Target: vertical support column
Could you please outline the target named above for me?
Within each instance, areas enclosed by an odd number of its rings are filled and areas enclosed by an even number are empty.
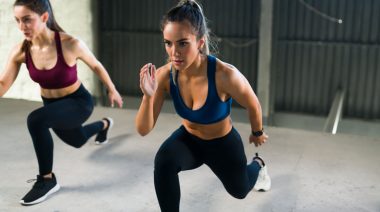
[[[338,125],[342,117],[343,111],[343,106],[345,95],[345,91],[340,89],[336,92],[336,94],[329,112],[327,119],[326,119],[323,131],[326,132],[333,134],[336,134],[338,129]]]
[[[271,88],[270,82],[271,76],[271,69],[272,47],[272,32],[273,16],[274,0],[261,0],[261,6],[259,34],[258,74],[258,78],[257,85],[258,83],[257,91],[258,97],[260,101],[262,107],[263,117],[264,124],[271,124],[267,122],[269,122],[271,113],[272,104],[270,96],[271,92],[270,88]]]

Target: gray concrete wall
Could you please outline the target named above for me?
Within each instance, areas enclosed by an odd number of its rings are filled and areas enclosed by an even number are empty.
[[[90,0],[78,0],[74,1],[66,0],[51,0],[51,2],[57,22],[61,25],[66,32],[78,38],[86,43],[91,50],[95,51],[96,37],[96,31],[97,31],[95,22],[96,17],[93,11],[93,2]],[[23,40],[23,36],[18,29],[13,14],[13,5],[14,1],[6,0],[0,0],[0,62],[1,72],[3,71],[11,48]],[[24,64],[16,81],[9,91],[5,95],[5,97],[40,101],[40,97],[39,86],[31,80]],[[99,84],[97,78],[89,68],[83,62],[78,62],[78,69],[79,77],[92,94],[99,96]]]

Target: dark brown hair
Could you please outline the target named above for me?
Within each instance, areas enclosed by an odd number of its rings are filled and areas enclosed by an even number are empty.
[[[208,30],[206,19],[203,13],[202,6],[194,0],[181,0],[177,5],[169,10],[163,17],[161,21],[161,28],[162,32],[168,22],[177,22],[188,21],[191,25],[194,33],[197,37],[197,39],[205,38],[205,44],[201,50],[201,53],[206,54],[210,54],[210,43],[209,28]]]
[[[53,9],[52,8],[49,0],[16,0],[13,6],[24,6],[31,10],[32,11],[40,15],[45,14],[43,13],[48,12],[49,16],[49,18],[47,22],[47,27],[53,31],[64,32],[64,31],[59,25],[56,21],[53,13]],[[25,39],[22,46],[21,50],[24,52],[30,49],[31,42]]]

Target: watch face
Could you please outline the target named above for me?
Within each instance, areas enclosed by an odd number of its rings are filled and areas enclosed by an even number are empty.
[[[257,137],[261,136],[263,133],[263,132],[261,129],[260,131],[252,132],[253,135]]]

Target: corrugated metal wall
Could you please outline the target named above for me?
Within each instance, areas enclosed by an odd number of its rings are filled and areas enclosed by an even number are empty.
[[[346,90],[346,97],[343,116],[371,119],[380,119],[380,113],[380,21],[380,1],[375,0],[275,0],[274,25],[273,71],[275,78],[274,84],[275,88],[275,110],[308,113],[319,115],[327,115],[336,91],[340,87]],[[342,18],[343,24],[336,23],[333,17]],[[320,13],[308,8],[317,9]]]
[[[159,25],[161,18],[169,8],[175,5],[179,1],[173,0],[162,0],[158,1],[152,0],[109,0],[105,1],[99,0],[100,46],[100,59],[108,70],[117,87],[123,95],[141,95],[138,83],[139,81],[139,70],[142,65],[148,62],[152,62],[159,66],[164,64],[166,60],[166,55],[163,44],[162,35],[159,29]],[[205,14],[209,21],[209,26],[215,38],[219,39],[218,47],[219,53],[217,56],[221,59],[236,66],[248,79],[254,87],[257,74],[257,44],[259,12],[259,0],[205,0],[201,2]]]
[[[273,19],[273,58],[272,69],[275,111],[296,112],[327,116],[337,88],[346,89],[346,97],[343,116],[371,119],[380,119],[380,66],[380,0],[275,0]],[[159,24],[162,15],[172,6],[176,4],[177,0],[115,0],[103,1],[99,0],[100,46],[100,58],[123,95],[141,95],[138,83],[138,73],[141,66],[149,61],[159,65],[165,64],[166,59]],[[247,78],[255,90],[257,86],[258,37],[260,8],[260,0],[202,0],[202,4],[212,32],[220,39],[218,58],[235,65]],[[342,24],[337,23],[332,17],[344,19]]]
[[[109,72],[112,79],[122,95],[140,95],[139,82],[139,74],[140,67],[149,62],[160,65],[165,61],[165,53],[160,31],[159,30],[159,21],[164,13],[175,1],[133,0],[106,0],[108,1],[98,0],[99,7],[100,39],[100,59]]]

